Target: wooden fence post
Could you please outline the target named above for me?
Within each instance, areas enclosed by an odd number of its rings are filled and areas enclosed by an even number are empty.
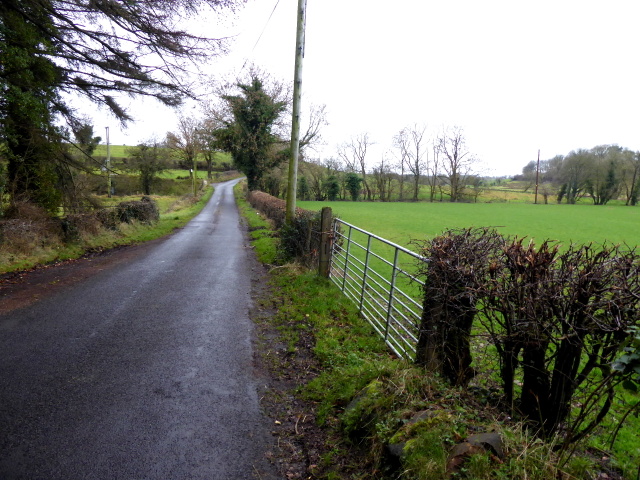
[[[321,239],[319,253],[319,275],[328,278],[329,276],[331,259],[332,243],[332,209],[329,207],[323,207],[321,213]]]

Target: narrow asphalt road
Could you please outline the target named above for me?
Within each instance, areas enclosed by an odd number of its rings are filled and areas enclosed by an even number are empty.
[[[232,193],[233,181],[219,185],[207,207],[182,230],[129,263],[99,273],[30,306],[0,316],[0,479],[127,479],[272,479],[277,477],[265,457],[270,442],[268,421],[260,414],[256,375],[252,363],[252,324],[248,316],[251,299],[250,262]]]

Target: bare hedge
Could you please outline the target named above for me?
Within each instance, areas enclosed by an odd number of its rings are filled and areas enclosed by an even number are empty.
[[[442,374],[453,384],[465,386],[474,375],[472,364],[475,353],[471,345],[472,331],[484,332],[495,348],[503,390],[504,407],[512,414],[519,414],[543,436],[550,438],[559,432],[563,433],[565,445],[583,438],[594,430],[611,408],[617,386],[629,379],[628,375],[612,369],[635,328],[640,325],[640,256],[635,249],[616,245],[570,245],[561,251],[558,245],[547,241],[538,246],[519,239],[509,239],[490,229],[463,229],[449,231],[423,244],[421,253],[431,261],[421,266],[425,279],[423,316],[421,321],[417,357],[419,363]]]
[[[49,245],[56,245],[61,242],[62,232],[59,223],[50,219],[46,221],[36,221],[29,219],[18,219],[14,218],[0,221],[0,245],[6,249],[16,253],[25,254],[37,248]]]
[[[149,197],[145,196],[139,201],[131,201],[118,204],[117,211],[118,219],[123,223],[130,223],[133,221],[137,221],[148,224],[154,223],[159,220],[159,210],[156,202]]]
[[[248,194],[248,200],[251,206],[262,213],[274,222],[274,226],[278,229],[282,227],[285,223],[286,217],[286,202],[283,200],[261,191],[253,191]],[[298,208],[296,210],[296,216],[315,212],[311,212]]]
[[[156,202],[148,197],[144,197],[139,201],[122,202],[114,208],[100,209],[89,213],[71,214],[61,218],[52,217],[40,207],[26,202],[17,202],[9,206],[0,220],[0,247],[7,251],[23,254],[27,254],[35,249],[42,247],[50,247],[80,241],[83,237],[98,234],[101,228],[117,230],[120,223],[130,223],[134,221],[149,224],[159,221],[159,210]]]
[[[259,211],[272,221],[279,234],[279,240],[278,251],[282,261],[287,261],[295,259],[308,265],[312,265],[317,262],[321,236],[321,213],[297,208],[293,221],[290,225],[286,224],[286,201],[260,191],[253,191],[248,194],[248,200],[252,207]]]

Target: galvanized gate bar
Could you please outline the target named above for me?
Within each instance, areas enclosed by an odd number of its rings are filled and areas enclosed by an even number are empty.
[[[406,269],[402,268],[401,257],[415,265],[429,260],[412,251],[341,220],[334,219],[334,239],[330,270],[330,277],[349,299],[355,302],[360,312],[396,354],[409,360],[414,360],[422,309],[421,293],[424,282]],[[393,261],[389,260],[382,254],[374,252],[372,245],[375,242],[383,248],[393,248]],[[417,285],[418,294],[414,296],[403,290],[412,285]],[[376,269],[391,269],[389,274]],[[355,238],[356,233],[360,238]],[[366,242],[360,239],[364,237]]]

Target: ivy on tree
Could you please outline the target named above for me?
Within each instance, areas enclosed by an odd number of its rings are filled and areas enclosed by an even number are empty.
[[[346,185],[351,197],[352,201],[357,201],[360,194],[361,189],[362,179],[356,174],[351,172],[346,174],[345,181]]]
[[[309,196],[309,191],[310,193],[309,186],[307,180],[305,176],[302,176],[298,182],[298,188],[297,192],[298,198],[303,201],[308,200]]]
[[[248,83],[238,83],[239,95],[223,95],[223,99],[228,105],[231,115],[223,121],[223,126],[215,132],[222,149],[231,153],[234,163],[238,169],[246,175],[249,191],[260,189],[262,178],[265,172],[282,162],[288,155],[288,148],[282,147],[283,143],[279,137],[273,133],[273,128],[280,115],[286,110],[287,102],[276,100],[265,91],[262,81],[256,75],[252,75]]]
[[[157,175],[168,167],[168,151],[166,146],[154,140],[149,140],[129,149],[128,153],[130,157],[130,168],[139,174],[140,185],[142,190],[145,195],[151,195],[151,191]]]

